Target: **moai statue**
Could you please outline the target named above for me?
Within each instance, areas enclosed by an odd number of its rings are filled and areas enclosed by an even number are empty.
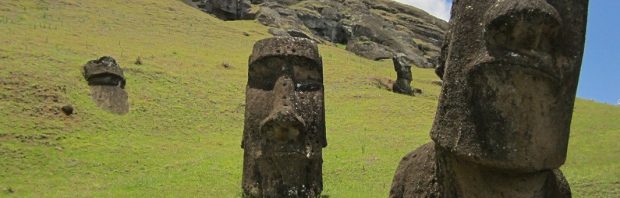
[[[318,197],[322,190],[322,148],[327,146],[325,130],[324,102],[322,61],[316,43],[308,39],[293,37],[276,37],[262,40],[256,43],[249,61],[249,71],[246,95],[245,124],[242,145],[244,152],[244,157],[242,187],[245,197]]]
[[[410,84],[412,80],[412,76],[411,67],[410,65],[406,59],[406,55],[401,53],[399,54],[398,54],[392,58],[394,66],[394,68],[397,74],[397,78],[394,84],[393,85],[392,89],[394,92],[409,95],[414,95],[414,92],[411,87]]]
[[[443,43],[442,43],[440,56],[438,57],[437,58],[437,62],[435,70],[435,73],[442,81],[444,76],[446,59],[448,55],[448,48],[450,43],[450,39],[451,33],[449,29],[444,35]],[[454,15],[454,13],[451,14]]]
[[[447,54],[443,86],[431,135],[433,142],[423,146],[404,157],[397,170],[389,197],[571,197],[568,184],[558,168],[565,162],[571,121],[585,38],[588,0],[459,0],[454,2],[450,41]]]
[[[107,111],[118,114],[125,114],[129,111],[128,96],[127,92],[124,89],[126,82],[122,70],[115,60],[111,57],[105,56],[99,59],[90,61],[83,67],[83,74],[91,89],[91,97],[99,107]]]

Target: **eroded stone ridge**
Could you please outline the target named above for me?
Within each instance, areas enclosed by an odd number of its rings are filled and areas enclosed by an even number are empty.
[[[92,60],[83,66],[83,75],[91,89],[91,97],[97,104],[101,108],[108,111],[119,114],[124,114],[129,111],[128,96],[126,91],[124,90],[126,81],[121,68],[114,58],[105,56],[96,60]]]
[[[273,28],[269,31],[275,36],[282,36],[300,33],[320,42],[325,41],[347,45],[346,49],[358,55],[372,60],[389,59],[398,53],[403,53],[408,61],[416,66],[425,68],[434,67],[437,61],[445,30],[448,26],[446,22],[436,18],[420,9],[389,0],[249,0],[184,0],[191,5],[199,7],[204,11],[225,20],[244,19],[255,17],[258,22]]]
[[[570,188],[558,168],[565,162],[572,114],[584,46],[588,4],[588,0],[459,0],[453,4],[453,17],[448,37],[449,43],[445,48],[442,74],[444,81],[436,116],[431,133],[433,143],[422,147],[405,157],[399,166],[392,185],[391,197],[570,197]]]
[[[292,37],[277,37],[261,40],[256,43],[249,62],[249,72],[246,93],[246,103],[244,129],[242,144],[244,151],[244,157],[242,187],[245,197],[318,197],[322,190],[322,148],[326,146],[323,86],[323,73],[322,62],[316,43],[308,39]]]
[[[254,19],[255,14],[251,13],[251,0],[183,0],[189,4],[197,7],[208,13],[210,13],[221,19],[226,20],[239,20]]]

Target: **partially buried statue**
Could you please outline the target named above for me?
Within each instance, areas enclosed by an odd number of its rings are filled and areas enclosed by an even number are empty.
[[[249,61],[249,71],[246,95],[245,123],[242,144],[244,155],[242,187],[245,197],[318,197],[322,190],[322,148],[326,146],[324,106],[322,61],[316,44],[308,39],[292,37],[276,37],[262,40],[256,43]]]
[[[432,142],[421,147],[404,157],[400,163],[393,181],[390,197],[571,197],[570,188],[558,168],[565,162],[572,114],[583,52],[587,16],[588,0],[459,0],[454,1],[449,43],[442,91],[436,116],[431,132]]]
[[[392,87],[392,90],[397,93],[408,95],[414,95],[414,91],[410,85],[413,78],[410,65],[406,59],[406,54],[398,54],[392,58],[395,70],[397,74],[397,78]]]
[[[83,74],[91,89],[91,97],[99,107],[107,111],[118,114],[126,114],[129,110],[128,97],[127,93],[124,89],[126,82],[123,72],[119,65],[112,57],[105,56],[95,60],[90,61],[84,66]]]

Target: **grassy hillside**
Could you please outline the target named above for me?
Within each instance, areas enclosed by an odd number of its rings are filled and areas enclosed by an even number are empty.
[[[175,0],[63,0],[49,1],[27,0],[0,1],[0,196],[21,197],[235,197],[239,197],[243,150],[239,147],[242,133],[247,60],[254,42],[268,36],[266,28],[252,21],[222,22]],[[428,133],[433,119],[439,87],[430,83],[436,78],[431,70],[415,69],[413,85],[424,90],[423,96],[409,97],[374,88],[368,77],[395,77],[390,61],[378,62],[362,59],[336,46],[321,45],[320,49],[324,59],[327,129],[329,146],[324,150],[324,194],[333,197],[386,197],[395,168],[403,155],[430,140]],[[615,142],[620,141],[620,108],[587,101],[577,101],[573,123],[568,160],[563,169],[577,197],[620,197],[620,149]],[[118,116],[102,111],[90,100],[88,87],[81,75],[81,66],[88,61],[105,55],[114,56],[125,70],[131,110],[128,115]],[[72,104],[78,113],[69,117],[62,115],[58,109],[64,104]],[[132,64],[138,56],[142,57],[143,65]],[[223,63],[231,64],[232,68],[222,68]]]

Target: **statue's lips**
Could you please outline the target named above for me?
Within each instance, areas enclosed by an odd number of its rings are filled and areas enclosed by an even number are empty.
[[[262,134],[269,139],[274,140],[280,143],[298,139],[300,133],[304,130],[306,125],[302,118],[293,113],[289,111],[279,111],[272,114],[260,123],[259,129]]]

